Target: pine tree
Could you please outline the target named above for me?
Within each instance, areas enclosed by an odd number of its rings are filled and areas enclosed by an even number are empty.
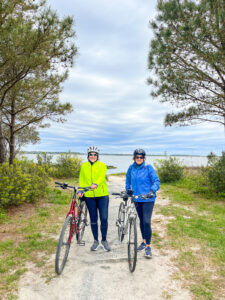
[[[154,33],[154,37],[151,42],[149,56],[149,69],[152,71],[148,83],[155,88],[151,96],[156,97],[162,102],[168,102],[177,107],[176,111],[166,115],[165,122],[166,127],[175,124],[184,125],[188,125],[204,121],[214,122],[225,125],[225,21],[225,4],[224,0],[200,0],[196,1],[186,0],[160,0],[158,3],[158,15],[150,24]]]
[[[37,130],[39,126],[46,126],[43,123],[45,119],[60,121],[65,120],[59,116],[64,115],[73,109],[69,103],[61,104],[59,101],[59,94],[62,89],[62,84],[67,78],[69,69],[73,64],[73,59],[77,52],[74,42],[75,33],[73,29],[73,19],[70,17],[66,17],[60,20],[56,13],[46,6],[46,1],[18,0],[0,0],[0,24],[1,26],[0,37],[1,42],[0,47],[0,162],[5,161],[5,148],[6,142],[8,142],[10,155],[10,163],[12,163],[15,153],[15,143],[21,141],[34,142],[38,140],[38,134]],[[22,133],[27,133],[26,137],[22,138]],[[27,131],[28,126],[31,130]],[[33,133],[33,139],[31,133]]]

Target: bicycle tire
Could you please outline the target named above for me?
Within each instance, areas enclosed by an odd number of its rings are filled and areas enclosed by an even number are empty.
[[[130,272],[134,272],[135,268],[136,268],[137,256],[137,232],[136,223],[136,219],[133,218],[129,220],[129,229],[128,246],[128,260],[129,268]]]
[[[87,207],[85,201],[82,201],[80,205],[80,215],[77,226],[78,230],[78,233],[76,235],[77,243],[80,243],[82,241],[86,225],[87,225]]]
[[[118,221],[120,224],[120,226],[118,226],[118,239],[121,243],[123,241],[124,237],[124,224],[125,216],[124,207],[125,207],[123,202],[121,202],[119,207],[118,216]]]
[[[60,235],[56,253],[55,262],[55,270],[58,275],[60,275],[62,272],[65,266],[68,256],[71,242],[69,242],[70,234],[71,236],[71,230],[73,230],[73,219],[71,215],[67,217],[63,225]],[[73,236],[73,231],[72,234]]]

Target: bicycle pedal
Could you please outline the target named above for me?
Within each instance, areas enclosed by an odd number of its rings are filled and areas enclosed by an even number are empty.
[[[79,244],[79,246],[85,246],[85,241],[80,241]]]

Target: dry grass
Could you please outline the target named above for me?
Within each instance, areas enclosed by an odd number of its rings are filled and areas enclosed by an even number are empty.
[[[37,269],[41,268],[47,280],[55,276],[53,263],[48,261],[55,252],[59,233],[61,226],[64,221],[66,213],[68,209],[71,196],[58,190],[51,190],[47,198],[34,204],[24,204],[18,207],[12,207],[6,211],[7,217],[4,223],[0,225],[0,299],[15,299],[19,279],[22,274],[27,271],[27,265],[34,265]]]
[[[214,201],[201,197],[194,193],[192,194],[190,190],[173,185],[162,185],[161,194],[170,198],[170,204],[167,206],[158,206],[159,213],[163,214],[168,222],[167,227],[167,234],[160,243],[161,249],[167,249],[176,253],[173,259],[175,266],[179,267],[179,271],[176,275],[176,279],[180,279],[183,283],[184,287],[189,288],[193,295],[194,299],[209,299],[223,299],[225,294],[224,286],[225,272],[224,273],[225,266],[224,257],[225,259],[224,238],[224,207],[220,201]]]

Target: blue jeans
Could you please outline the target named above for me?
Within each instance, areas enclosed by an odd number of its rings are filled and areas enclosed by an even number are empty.
[[[152,213],[154,205],[154,202],[135,202],[135,205],[138,216],[140,220],[140,227],[143,239],[146,240],[146,244],[150,244],[151,240],[152,232],[151,225],[151,221]]]
[[[91,227],[93,235],[95,240],[98,241],[98,214],[97,209],[99,212],[101,224],[100,229],[101,229],[102,241],[106,240],[108,225],[108,214],[109,196],[103,196],[101,197],[85,197],[85,201],[89,212],[91,223]]]

